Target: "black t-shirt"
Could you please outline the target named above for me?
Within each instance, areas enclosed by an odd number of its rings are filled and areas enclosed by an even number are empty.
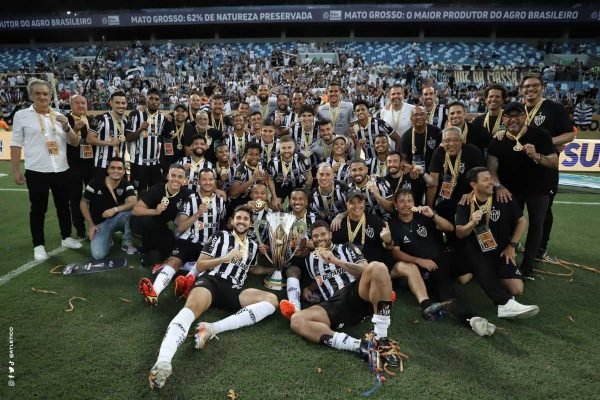
[[[93,153],[89,154],[88,158],[82,158],[82,149],[81,145],[87,145],[87,138],[88,130],[86,125],[79,132],[81,139],[80,144],[76,146],[70,145],[72,144],[67,144],[67,160],[70,168],[75,169],[89,169],[93,168],[93,159],[94,161]],[[70,126],[73,127],[73,130],[77,133],[74,128],[75,125],[75,121],[72,114],[68,114],[67,117]],[[88,122],[93,125],[94,118],[88,116]]]
[[[169,202],[168,206],[161,214],[153,217],[160,223],[167,223],[174,220],[177,216],[179,214],[183,212],[186,201],[188,197],[192,192],[192,191],[185,187],[181,187],[180,191],[175,196],[168,198]],[[167,197],[164,183],[160,183],[151,187],[143,196],[141,200],[146,204],[149,209],[155,209],[160,204],[163,197]]]
[[[166,120],[161,134],[162,148],[160,153],[161,163],[170,165],[185,156],[185,146],[190,146],[192,141],[191,139],[196,133],[194,126],[187,123],[185,123],[181,140],[181,144],[176,136],[176,131],[177,129],[175,121],[170,121]],[[166,155],[166,148],[165,143],[172,143],[173,155]],[[178,144],[182,145],[181,149],[177,148]]]
[[[223,132],[217,129],[213,128],[209,128],[205,131],[198,131],[195,124],[188,124],[190,127],[191,135],[184,140],[184,146],[191,146],[192,142],[192,137],[199,134],[205,138],[206,142],[206,148],[204,152],[204,156],[206,159],[214,164],[217,160],[216,159],[215,147],[218,143],[223,141],[224,136]]]
[[[418,213],[414,213],[412,221],[407,223],[403,222],[397,217],[392,220],[389,225],[395,245],[400,247],[400,250],[412,256],[427,259],[436,259],[441,255],[444,250],[443,239],[442,233],[438,230],[433,219]]]
[[[488,149],[488,154],[497,157],[499,162],[498,171],[498,177],[500,181],[511,193],[523,195],[531,195],[548,194],[552,186],[552,170],[536,163],[522,151],[513,151],[516,142],[510,139],[505,135],[502,140],[493,139]],[[543,155],[555,154],[551,138],[548,133],[532,126],[530,126],[527,131],[519,140],[522,145],[529,144],[533,144],[537,152]]]
[[[488,132],[489,135],[492,136],[491,132],[493,129],[497,121],[498,117],[499,116],[494,116],[490,115],[489,118],[489,129],[484,127],[485,120],[487,113],[483,113],[474,118],[471,124],[473,126]],[[500,121],[500,126],[502,126],[502,121]]]
[[[479,149],[482,155],[485,155],[485,149],[487,149],[492,138],[492,135],[486,129],[481,126],[470,124],[472,123],[464,122],[467,124],[468,128],[466,143],[474,145]]]
[[[462,147],[461,161],[459,165],[459,173],[456,185],[452,192],[451,199],[457,202],[465,194],[471,192],[471,188],[466,178],[466,174],[471,168],[485,165],[483,155],[477,147],[471,144],[463,144]],[[438,192],[439,192],[444,178],[444,174],[450,175],[450,170],[448,169],[444,172],[444,165],[446,153],[444,147],[440,147],[434,151],[430,168],[431,172],[439,173]],[[453,164],[456,158],[457,157],[451,155],[450,160]]]
[[[427,141],[425,144],[425,133],[415,133],[415,155],[423,157],[423,150],[425,147],[425,155],[424,159],[425,163],[425,171],[429,172],[431,160],[434,150],[442,143],[442,137],[441,130],[436,126],[428,124],[427,127]],[[411,163],[413,162],[412,144],[412,128],[406,131],[402,136],[401,143],[401,153],[407,156],[407,160]]]
[[[368,261],[377,261],[385,263],[389,268],[393,263],[390,251],[383,248],[382,241],[380,237],[380,233],[385,226],[384,221],[376,215],[372,214],[366,214],[366,219],[365,224],[359,231],[352,243],[359,247]],[[349,242],[349,233],[347,227],[348,216],[342,220],[340,229],[333,233],[332,240],[333,244],[345,244]],[[352,231],[357,228],[359,222],[350,221]],[[362,235],[364,231],[364,244],[362,241]]]
[[[95,225],[97,225],[105,221],[106,219],[102,217],[103,212],[107,210],[124,204],[126,199],[131,196],[136,196],[136,195],[133,185],[125,179],[122,179],[118,186],[113,189],[116,200],[113,197],[105,182],[105,177],[96,177],[91,180],[87,186],[83,194],[84,198],[89,201],[89,208],[91,217]]]
[[[564,106],[556,102],[546,99],[542,104],[533,118],[529,127],[535,127],[547,131],[551,137],[556,137],[563,133],[574,131],[574,127],[573,122]],[[558,178],[559,174],[558,170],[549,170],[550,179],[555,187],[558,183]],[[528,111],[532,111],[534,107],[527,107]]]
[[[506,203],[501,203],[496,200],[496,195],[494,191],[493,197],[492,208],[489,220],[489,227],[497,244],[496,249],[485,253],[491,254],[497,257],[510,243],[518,219],[524,214],[514,199]],[[455,221],[455,225],[466,225],[470,219],[471,207],[469,203],[466,205],[459,205],[456,212]],[[474,229],[469,236],[463,239],[468,245],[479,251],[482,251],[478,242]],[[488,219],[486,213],[481,220],[478,226],[484,225]]]
[[[426,188],[426,184],[422,174],[416,179],[411,178],[409,174],[404,174],[402,177],[402,181],[400,181],[400,177],[396,178],[388,174],[385,177],[390,186],[390,191],[395,194],[397,190],[404,189],[409,189],[412,191],[414,200],[416,205],[424,205],[423,201]]]

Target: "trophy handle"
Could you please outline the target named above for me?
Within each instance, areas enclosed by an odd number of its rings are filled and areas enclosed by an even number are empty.
[[[296,244],[292,252],[292,258],[296,255],[299,248],[299,244],[302,238],[306,233],[307,229],[307,224],[302,221],[296,221],[292,226],[291,230],[290,231],[290,236],[294,238]]]
[[[264,242],[262,241],[261,228],[268,225],[268,221],[257,219],[254,224],[254,229],[257,239],[257,240],[260,245],[264,245]],[[275,264],[274,263],[271,257],[267,254],[266,253],[265,256],[271,263],[271,264]]]

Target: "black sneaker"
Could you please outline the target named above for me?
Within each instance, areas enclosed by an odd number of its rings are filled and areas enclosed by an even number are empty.
[[[425,320],[432,321],[438,320],[443,318],[445,316],[449,314],[446,308],[447,302],[438,302],[432,304],[426,308],[422,310],[422,316]]]
[[[399,349],[395,341],[391,341],[387,338],[383,338],[376,340],[373,335],[369,335],[369,338],[365,339],[361,339],[358,355],[365,361],[373,364],[374,367],[381,369],[385,367],[392,368],[397,368],[400,364],[400,358]]]
[[[521,265],[519,268],[520,271],[522,276],[522,279],[525,280],[535,281],[534,271],[532,266],[527,266]]]

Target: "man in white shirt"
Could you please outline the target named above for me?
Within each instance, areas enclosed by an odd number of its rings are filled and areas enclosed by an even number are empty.
[[[380,118],[389,124],[400,136],[402,134],[412,127],[411,116],[414,106],[405,102],[404,101],[404,87],[399,83],[395,83],[389,88],[388,97],[390,101],[390,104],[380,110]]]
[[[62,246],[69,248],[81,248],[82,244],[71,237],[71,218],[68,204],[69,182],[67,172],[69,168],[66,155],[67,143],[77,146],[80,139],[70,126],[67,117],[56,113],[50,108],[51,94],[51,86],[48,82],[33,78],[27,85],[28,95],[34,104],[28,108],[17,112],[14,117],[11,150],[12,171],[15,182],[19,185],[27,184],[30,202],[30,228],[33,241],[35,260],[44,260],[48,258],[45,248],[44,225],[48,203],[49,191],[52,191],[62,238]],[[25,175],[20,172],[21,149],[25,149]]]

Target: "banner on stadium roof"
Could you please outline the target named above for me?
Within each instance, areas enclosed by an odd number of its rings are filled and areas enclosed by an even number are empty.
[[[563,22],[567,23],[582,22],[600,22],[600,12],[598,8],[589,6],[539,7],[452,6],[428,4],[349,4],[344,5],[259,6],[241,7],[222,7],[126,10],[105,11],[101,13],[82,11],[74,13],[0,18],[0,30],[6,30],[127,27],[160,26],[208,24],[255,24],[357,22],[407,22],[484,23],[488,22],[533,23]]]
[[[11,160],[11,153],[10,146],[12,135],[12,131],[0,131],[0,160]],[[25,152],[21,151],[21,160],[24,160],[24,153]]]
[[[600,172],[600,140],[582,139],[577,139],[572,142],[567,144],[565,150],[560,154],[559,163],[559,171],[588,172]]]

